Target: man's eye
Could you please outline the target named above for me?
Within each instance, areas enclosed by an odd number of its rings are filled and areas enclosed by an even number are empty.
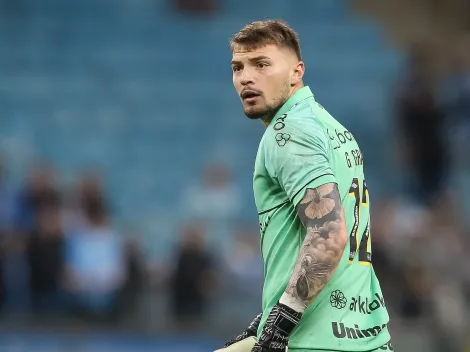
[[[241,67],[237,66],[233,66],[232,69],[233,72],[239,72],[241,69]]]
[[[267,66],[268,66],[268,64],[263,62],[259,62],[258,64],[257,62],[257,68],[263,68]]]

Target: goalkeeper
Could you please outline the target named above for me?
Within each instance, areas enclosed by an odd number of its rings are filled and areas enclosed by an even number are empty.
[[[259,217],[265,278],[262,301],[262,315],[257,317],[244,333],[225,345],[227,351],[252,352],[285,352],[286,348],[293,352],[330,351],[393,351],[387,324],[389,319],[379,283],[372,266],[372,249],[370,229],[369,192],[364,175],[362,154],[354,136],[336,120],[317,102],[309,88],[303,84],[304,67],[297,34],[283,22],[270,20],[251,23],[234,36],[231,42],[233,82],[248,118],[261,120],[266,129],[259,145],[254,172],[254,195]]]

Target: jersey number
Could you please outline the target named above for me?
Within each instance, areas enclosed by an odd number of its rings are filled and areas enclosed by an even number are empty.
[[[371,247],[370,224],[370,216],[363,232],[360,244],[359,243],[358,234],[360,222],[360,212],[361,206],[368,206],[369,196],[365,180],[363,181],[362,197],[361,197],[359,180],[354,177],[349,191],[349,195],[355,197],[354,214],[354,224],[349,236],[350,241],[349,262],[352,265],[357,252],[359,255],[359,263],[363,265],[371,265]]]

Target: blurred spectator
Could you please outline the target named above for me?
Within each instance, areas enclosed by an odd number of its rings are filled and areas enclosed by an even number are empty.
[[[401,317],[416,323],[425,322],[426,328],[433,331],[433,337],[441,350],[458,351],[458,346],[462,344],[457,338],[468,325],[465,304],[465,289],[469,283],[467,248],[465,244],[463,228],[458,223],[458,218],[449,203],[442,200],[431,208],[419,207],[405,202],[391,201],[379,203],[374,213],[372,233],[374,237],[373,258],[374,268],[381,281],[385,299],[389,308],[395,309]]]
[[[82,204],[85,208],[87,203],[91,203],[95,201],[99,201],[102,202],[104,198],[102,183],[100,175],[94,171],[86,171],[83,175],[79,183],[79,197]]]
[[[5,248],[4,247],[6,239],[10,237],[13,224],[14,197],[12,190],[8,185],[6,180],[4,160],[0,159],[0,312],[3,307],[5,291],[3,276],[3,270],[4,252]]]
[[[88,171],[83,174],[78,187],[78,201],[79,205],[82,209],[86,209],[92,204],[101,203],[105,208],[109,214],[109,205],[105,197],[103,189],[102,181],[100,175],[95,171]],[[87,217],[85,213],[83,217],[86,220]]]
[[[64,203],[62,217],[63,226],[67,232],[74,232],[87,226],[87,216],[85,210],[91,204],[99,202],[104,205],[109,213],[109,205],[103,191],[100,175],[94,170],[88,170],[82,174],[82,175],[75,190],[69,190],[68,192],[64,192]]]
[[[17,215],[17,221],[16,225],[20,231],[31,231],[33,228],[37,214],[44,208],[51,206],[52,207],[57,207],[61,201],[60,194],[51,167],[46,164],[36,164],[33,168],[25,186],[21,192],[16,217]]]
[[[235,242],[232,250],[229,254],[225,256],[225,261],[228,272],[228,280],[226,281],[228,290],[236,295],[249,295],[260,298],[260,294],[262,290],[263,276],[263,262],[260,254],[259,241],[260,240],[258,228],[254,228],[251,226],[240,226],[236,232]]]
[[[180,203],[180,212],[186,221],[196,220],[205,222],[206,236],[209,242],[225,252],[230,251],[232,247],[232,230],[241,213],[241,198],[239,190],[232,178],[229,170],[225,164],[210,164],[205,166],[203,179],[198,183],[189,187],[183,191]]]
[[[5,235],[13,228],[14,212],[14,206],[15,206],[13,189],[8,185],[6,178],[4,161],[0,157],[0,238],[4,238]]]
[[[43,207],[38,214],[37,224],[36,228],[32,233],[29,240],[28,253],[28,259],[30,271],[30,278],[31,300],[33,309],[37,312],[44,313],[44,312],[51,313],[63,309],[63,299],[61,293],[61,284],[64,267],[64,240],[63,233],[61,228],[60,209],[55,206]]]
[[[67,281],[66,288],[70,295],[73,307],[92,317],[113,317],[116,311],[118,295],[126,279],[125,247],[118,234],[109,224],[105,207],[99,200],[88,201],[84,210],[87,218],[87,226],[66,238],[66,261]]]
[[[465,215],[470,213],[470,203],[465,200],[470,199],[470,159],[463,151],[470,149],[470,63],[462,58],[458,58],[453,66],[452,73],[443,80],[441,95],[442,104],[445,110],[448,128],[448,133],[449,147],[451,150],[451,157],[453,169],[453,183],[459,191],[455,193],[461,217],[466,223],[467,227],[470,228],[470,219]]]
[[[443,115],[439,109],[435,98],[434,83],[430,75],[425,54],[416,49],[411,55],[409,68],[401,84],[398,99],[398,126],[402,139],[403,153],[409,167],[412,171],[413,182],[411,187],[407,190],[415,199],[428,205],[439,195],[443,193],[446,174],[448,157],[445,142],[445,132],[443,122]]]
[[[416,319],[426,317],[428,312],[426,312],[427,305],[426,304],[429,300],[429,290],[430,288],[427,269],[425,267],[425,263],[420,261],[416,263],[410,263],[406,262],[399,268],[398,277],[403,281],[399,281],[401,292],[401,298],[400,315],[406,319]]]
[[[145,274],[144,265],[142,261],[142,255],[139,243],[135,240],[129,240],[126,244],[125,250],[126,258],[126,280],[119,295],[119,312],[124,314],[136,311],[136,307],[139,296],[143,289],[147,278]]]
[[[442,101],[449,120],[449,124],[451,128],[451,132],[455,133],[458,141],[468,140],[468,136],[470,136],[470,64],[463,59],[457,59],[455,63],[452,67],[452,72],[443,80],[442,95]]]
[[[83,207],[77,194],[77,190],[65,190],[63,193],[63,202],[61,218],[62,226],[64,233],[70,233],[75,232],[85,227],[87,222],[86,217],[83,210]]]
[[[202,228],[192,225],[188,225],[183,229],[181,241],[178,248],[175,257],[175,267],[170,280],[170,290],[172,311],[177,324],[181,327],[187,326],[191,327],[199,322],[205,317],[208,307],[208,299],[214,292],[216,288],[213,256],[207,251],[204,235]]]
[[[103,193],[101,179],[99,175],[94,171],[86,171],[82,176],[78,183],[77,189],[65,192],[62,218],[63,225],[66,232],[75,232],[87,226],[87,217],[85,209],[87,209],[89,205],[97,202],[103,204],[108,210],[108,205]]]
[[[184,214],[191,217],[206,220],[225,220],[234,219],[238,216],[241,209],[241,201],[239,191],[231,178],[229,169],[224,164],[208,164],[205,168],[202,182],[189,188],[183,193],[182,206],[185,212]]]
[[[468,315],[468,308],[465,295],[465,290],[469,283],[468,266],[468,254],[466,244],[465,234],[457,221],[459,217],[454,214],[449,206],[443,205],[433,209],[428,224],[428,229],[425,233],[425,242],[420,244],[422,253],[421,260],[426,266],[431,281],[432,303],[432,321],[436,330],[434,337],[439,340],[440,348],[450,351],[460,351],[463,343],[462,337],[465,337],[465,333],[470,327]]]
[[[51,166],[45,163],[38,163],[32,167],[23,189],[21,190],[14,210],[15,214],[14,226],[4,241],[3,271],[5,283],[6,303],[8,310],[15,311],[29,309],[30,299],[29,295],[30,291],[29,284],[29,271],[28,260],[26,251],[28,238],[32,231],[34,231],[39,214],[45,209],[52,207],[59,207],[60,203],[60,195],[55,180]]]

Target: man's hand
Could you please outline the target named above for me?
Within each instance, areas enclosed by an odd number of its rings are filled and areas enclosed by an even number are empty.
[[[235,343],[245,339],[252,336],[256,337],[258,328],[261,320],[262,314],[261,312],[250,324],[246,330],[244,331],[239,335],[225,344],[224,347],[227,347]]]
[[[253,348],[251,352],[285,352],[288,345],[289,337],[290,334],[300,321],[302,314],[283,304],[278,302],[271,311],[264,327],[260,338]]]

